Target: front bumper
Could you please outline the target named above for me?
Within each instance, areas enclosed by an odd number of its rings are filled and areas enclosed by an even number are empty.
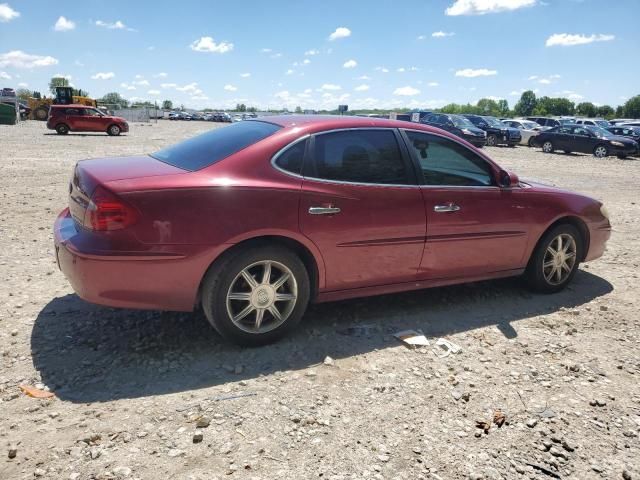
[[[610,222],[607,220],[600,223],[589,224],[589,247],[584,261],[590,261],[599,258],[604,254],[606,247],[606,243],[609,239],[611,235],[611,227]]]
[[[463,139],[477,147],[482,147],[486,145],[486,137],[473,135],[463,134],[462,137]]]
[[[116,252],[92,251],[85,234],[78,229],[68,210],[64,209],[54,223],[54,242],[57,264],[79,297],[89,302],[114,307],[178,311],[193,311],[200,282],[205,271],[211,260],[202,252],[194,255],[140,252]]]

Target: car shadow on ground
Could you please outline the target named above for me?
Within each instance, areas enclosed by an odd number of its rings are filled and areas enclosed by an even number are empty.
[[[569,288],[555,295],[536,295],[524,289],[517,278],[411,292],[332,303],[312,305],[299,328],[280,343],[259,348],[245,349],[224,343],[209,326],[202,314],[151,312],[105,308],[88,304],[74,295],[55,298],[40,312],[35,322],[31,340],[32,358],[43,382],[54,390],[60,399],[72,402],[96,402],[181,392],[239,381],[286,370],[297,370],[321,363],[327,355],[339,359],[399,345],[391,334],[402,329],[421,329],[428,338],[441,337],[494,325],[509,339],[517,336],[517,321],[567,308],[577,307],[612,291],[613,287],[608,281],[581,269]]]

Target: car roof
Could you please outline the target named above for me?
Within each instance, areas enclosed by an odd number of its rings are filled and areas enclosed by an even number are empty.
[[[422,124],[407,121],[386,119],[371,117],[328,115],[279,115],[275,116],[267,116],[259,117],[250,121],[262,121],[276,124],[286,128],[301,127],[307,127],[314,130],[336,129],[343,128],[379,127],[396,128],[407,128],[410,126],[417,126]]]
[[[79,104],[69,104],[65,105],[53,104],[49,107],[52,108],[95,108],[95,107],[87,105]]]

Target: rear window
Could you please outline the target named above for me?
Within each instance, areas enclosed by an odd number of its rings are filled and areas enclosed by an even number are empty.
[[[261,121],[242,121],[223,128],[217,128],[154,153],[150,155],[156,159],[176,167],[191,171],[199,170],[215,163],[247,147],[264,139],[279,130],[281,126]]]

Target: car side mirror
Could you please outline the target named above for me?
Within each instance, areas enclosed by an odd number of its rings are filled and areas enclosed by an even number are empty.
[[[502,170],[499,175],[499,183],[500,187],[505,188],[513,188],[519,186],[519,178],[516,173]]]

